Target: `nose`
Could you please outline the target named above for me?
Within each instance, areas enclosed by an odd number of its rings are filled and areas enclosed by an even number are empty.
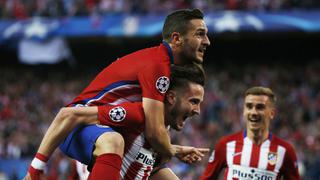
[[[252,108],[250,111],[250,114],[254,115],[258,114],[257,111],[257,109],[256,108]]]
[[[192,114],[195,115],[200,115],[200,105],[196,105],[193,107]]]
[[[206,46],[210,46],[210,41],[207,35],[204,37],[203,44]]]

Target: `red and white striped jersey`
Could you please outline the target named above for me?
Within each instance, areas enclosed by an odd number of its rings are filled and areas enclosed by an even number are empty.
[[[139,102],[135,103],[124,103],[115,107],[117,108],[121,107],[125,113],[124,119],[120,121],[114,121],[112,117],[109,116],[109,112],[113,110],[115,106],[103,106],[103,112],[99,118],[103,119],[104,124],[113,128],[123,136],[125,142],[124,153],[120,175],[121,179],[130,180],[140,180],[147,179],[152,171],[155,160],[155,154],[148,142],[146,140],[144,135],[145,125],[145,119],[144,112],[142,107],[142,103]]]
[[[153,168],[153,167],[155,160],[156,155],[149,144],[145,141],[145,138],[143,133],[141,133],[133,139],[132,140],[129,138],[125,138],[125,150],[120,173],[121,179],[128,180],[143,180],[148,179]]]
[[[142,133],[137,136],[127,134],[131,137],[125,139],[125,148],[120,175],[121,179],[126,180],[143,180],[148,179],[152,171],[156,156],[155,153],[145,140],[143,133]],[[77,161],[77,172],[81,180],[82,179],[86,179],[89,173],[85,165]]]
[[[246,134],[246,131],[240,132],[227,136],[225,136],[216,144],[215,149],[212,153],[205,171],[201,177],[201,179],[216,179],[219,177],[219,173],[225,168],[224,180],[245,180],[249,179],[260,180],[277,180],[282,177],[287,180],[299,180],[300,178],[298,171],[296,154],[292,146],[283,140],[271,134],[269,136],[261,145],[257,145],[252,142]]]
[[[141,180],[148,179],[152,171],[156,156],[153,150],[149,144],[146,140],[144,134],[145,125],[144,114],[142,106],[142,103],[124,103],[117,106],[103,106],[104,110],[100,118],[104,119],[104,124],[112,127],[123,136],[125,142],[124,153],[120,175],[121,179],[128,180]],[[124,119],[120,121],[114,121],[109,115],[114,108],[121,108],[125,113]],[[80,177],[87,177],[85,172],[77,170]]]

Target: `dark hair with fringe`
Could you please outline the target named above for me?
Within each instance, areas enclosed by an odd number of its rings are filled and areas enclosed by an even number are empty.
[[[181,66],[173,65],[171,67],[171,80],[169,88],[169,90],[172,89],[177,89],[184,88],[188,87],[188,83],[190,82],[198,84],[202,86],[204,86],[205,82],[205,76],[203,68],[201,66],[194,64],[188,64],[186,65]]]
[[[166,17],[162,31],[162,36],[164,41],[169,42],[170,42],[171,35],[173,32],[177,32],[181,34],[181,35],[185,35],[188,31],[189,28],[189,24],[190,20],[197,19],[203,19],[204,16],[201,10],[197,9],[181,9],[183,10],[178,10],[173,12]]]
[[[245,96],[245,97],[249,95],[263,95],[268,96],[269,99],[271,103],[275,106],[277,99],[273,91],[269,88],[260,86],[255,86],[257,87],[252,87],[247,90],[246,89]]]

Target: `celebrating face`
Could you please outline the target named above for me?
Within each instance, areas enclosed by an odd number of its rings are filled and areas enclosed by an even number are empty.
[[[167,108],[166,119],[166,124],[171,126],[170,127],[172,128],[179,131],[183,129],[186,120],[194,115],[199,114],[200,112],[200,104],[203,100],[204,93],[204,89],[201,85],[193,83],[189,83],[189,85],[188,89],[179,90],[175,91],[169,91],[167,97],[169,103],[166,108]]]
[[[247,95],[245,98],[244,106],[244,110],[243,114],[246,122],[248,132],[249,131],[258,131],[262,130],[262,131],[270,129],[269,128],[270,120],[274,118],[275,114],[275,109],[268,97],[269,96],[263,95]]]
[[[197,62],[198,63],[202,63],[206,47],[210,45],[210,42],[207,35],[208,31],[207,27],[203,19],[194,19],[190,21],[189,30],[183,37],[182,35],[182,45],[181,58]]]

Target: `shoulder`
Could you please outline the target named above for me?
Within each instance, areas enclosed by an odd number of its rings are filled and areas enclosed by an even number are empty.
[[[135,56],[144,59],[155,59],[161,62],[161,61],[165,61],[169,60],[169,58],[167,54],[167,51],[163,45],[158,45],[160,46],[157,46],[141,49],[134,52],[123,57],[131,56]]]
[[[288,142],[281,138],[277,136],[273,135],[272,140],[273,142],[274,140],[274,143],[284,147],[284,148],[289,149],[291,149],[289,150],[293,149],[293,146]]]
[[[224,136],[220,139],[223,141],[227,141],[225,142],[229,141],[233,141],[236,140],[243,139],[243,132],[241,131],[236,133],[235,133]]]
[[[285,153],[291,156],[295,156],[295,151],[292,145],[288,142],[281,138],[277,136],[273,135],[272,140],[273,142],[279,146],[283,147],[287,153]]]
[[[228,135],[226,135],[221,138],[220,139],[218,142],[220,144],[226,144],[233,141],[237,141],[241,139],[243,139],[243,132],[241,131],[239,132]]]

